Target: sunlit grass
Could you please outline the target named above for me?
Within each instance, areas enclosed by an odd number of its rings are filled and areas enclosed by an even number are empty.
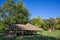
[[[56,37],[56,38],[60,37],[60,30],[55,30],[57,31],[48,32],[50,31],[44,31],[43,30],[42,35],[52,37]]]

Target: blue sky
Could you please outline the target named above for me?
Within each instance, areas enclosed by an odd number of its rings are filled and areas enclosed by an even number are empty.
[[[29,18],[33,18],[37,16],[41,16],[42,18],[46,19],[51,17],[52,18],[60,17],[60,0],[23,0],[23,1],[25,5],[29,10],[31,14],[31,17]],[[7,0],[0,0],[0,5],[3,5],[6,1]],[[15,0],[16,3],[18,0]]]

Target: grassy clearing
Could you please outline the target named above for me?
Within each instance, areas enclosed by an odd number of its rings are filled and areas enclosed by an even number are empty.
[[[57,30],[52,32],[44,31],[43,30],[42,35],[37,35],[32,37],[22,37],[24,38],[20,37],[8,38],[0,38],[0,40],[60,40],[60,30]],[[40,34],[40,32],[38,33]]]
[[[56,30],[56,31],[49,32],[47,31],[43,31],[42,34],[43,36],[54,37],[59,38],[60,36],[60,30]]]

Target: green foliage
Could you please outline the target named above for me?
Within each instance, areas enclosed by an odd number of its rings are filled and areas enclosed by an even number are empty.
[[[42,20],[39,16],[35,18],[34,17],[31,21],[31,25],[32,24],[36,26],[41,28],[41,27],[43,23],[43,18]]]
[[[57,30],[58,28],[60,31],[60,25],[57,25],[55,26]]]
[[[28,10],[24,5],[22,1],[21,1],[16,4],[13,0],[9,0],[4,4],[3,8],[5,9],[3,10],[7,12],[4,13],[6,17],[5,16],[3,20],[4,22],[5,23],[9,25],[14,24],[25,24],[29,22],[29,18],[30,14]]]
[[[42,27],[44,30],[48,30],[49,26],[49,21],[45,19],[42,20],[44,21]]]
[[[25,6],[22,1],[20,1],[18,0],[19,2],[17,3],[14,2],[14,0],[7,0],[7,2],[0,8],[0,20],[1,20],[1,22],[3,22],[3,24],[2,25],[0,25],[1,27],[5,28],[6,26],[12,25],[12,24],[25,24],[28,23],[30,19],[29,19],[30,14],[27,8]],[[4,25],[2,26],[2,25]],[[1,28],[0,29],[1,29]]]
[[[50,28],[50,23],[47,19],[43,19],[38,16],[39,17],[34,18],[31,20],[31,24],[32,24],[40,28],[43,28],[44,30],[48,30],[49,26]]]
[[[56,29],[60,29],[60,17],[58,18],[56,18],[56,23],[55,27]]]
[[[56,29],[60,29],[60,18],[55,18],[57,19],[51,18],[47,19],[43,19],[38,16],[39,17],[34,18],[31,20],[31,24],[35,25],[35,26],[45,29],[43,30],[48,30],[50,27],[52,30]]]

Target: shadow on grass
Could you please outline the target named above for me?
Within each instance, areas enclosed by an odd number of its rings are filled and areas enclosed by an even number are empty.
[[[45,36],[41,36],[37,35],[38,36],[29,37],[25,37],[21,38],[23,37],[19,37],[7,38],[0,38],[0,40],[60,40],[60,38],[57,38]]]

